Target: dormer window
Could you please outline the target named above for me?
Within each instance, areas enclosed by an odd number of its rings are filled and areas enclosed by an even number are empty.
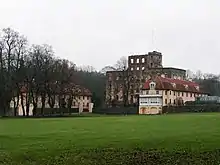
[[[186,89],[188,89],[188,85],[184,85]]]
[[[174,88],[176,88],[176,84],[175,83],[171,83]]]
[[[154,82],[152,82],[148,85],[150,85],[150,89],[153,90],[155,89],[156,83]]]
[[[197,88],[195,89],[199,91],[199,86],[194,87]]]

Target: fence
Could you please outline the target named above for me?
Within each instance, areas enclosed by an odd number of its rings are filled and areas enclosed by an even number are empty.
[[[167,106],[163,107],[163,111],[161,112],[166,113],[177,113],[192,112],[220,112],[220,105],[216,104],[208,104],[206,105],[194,105],[178,106]]]
[[[134,114],[138,114],[138,107],[113,107],[109,108],[105,108],[95,109],[94,108],[93,113],[99,114],[103,114],[116,115],[121,115],[125,114],[129,115]]]

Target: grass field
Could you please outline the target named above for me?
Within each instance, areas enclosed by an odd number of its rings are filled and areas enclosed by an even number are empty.
[[[220,113],[201,113],[199,114],[186,114],[154,116],[117,116],[65,118],[41,119],[0,119],[0,164],[34,164],[38,165],[43,164],[74,164],[78,165],[101,164],[132,164],[130,165],[140,164],[220,164]]]

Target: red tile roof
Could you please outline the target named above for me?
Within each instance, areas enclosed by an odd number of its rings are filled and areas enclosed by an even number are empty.
[[[150,89],[149,83],[154,82],[156,83],[156,90],[169,90],[185,92],[201,93],[205,93],[197,83],[189,81],[184,80],[174,79],[158,76],[156,78],[146,81],[143,87],[143,89]],[[174,84],[176,85],[173,85]],[[187,86],[189,87],[186,87]]]

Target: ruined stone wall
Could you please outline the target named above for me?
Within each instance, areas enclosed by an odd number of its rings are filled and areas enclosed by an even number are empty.
[[[162,54],[157,52],[149,52],[148,54],[142,55],[133,55],[128,57],[128,67],[129,71],[139,71],[148,70],[150,68],[162,68]]]
[[[106,84],[105,97],[105,101],[107,105],[113,104],[111,103],[113,102],[111,101],[116,100],[120,102],[123,102],[123,94],[124,80],[125,76],[123,71],[111,71],[106,73],[107,79]]]

